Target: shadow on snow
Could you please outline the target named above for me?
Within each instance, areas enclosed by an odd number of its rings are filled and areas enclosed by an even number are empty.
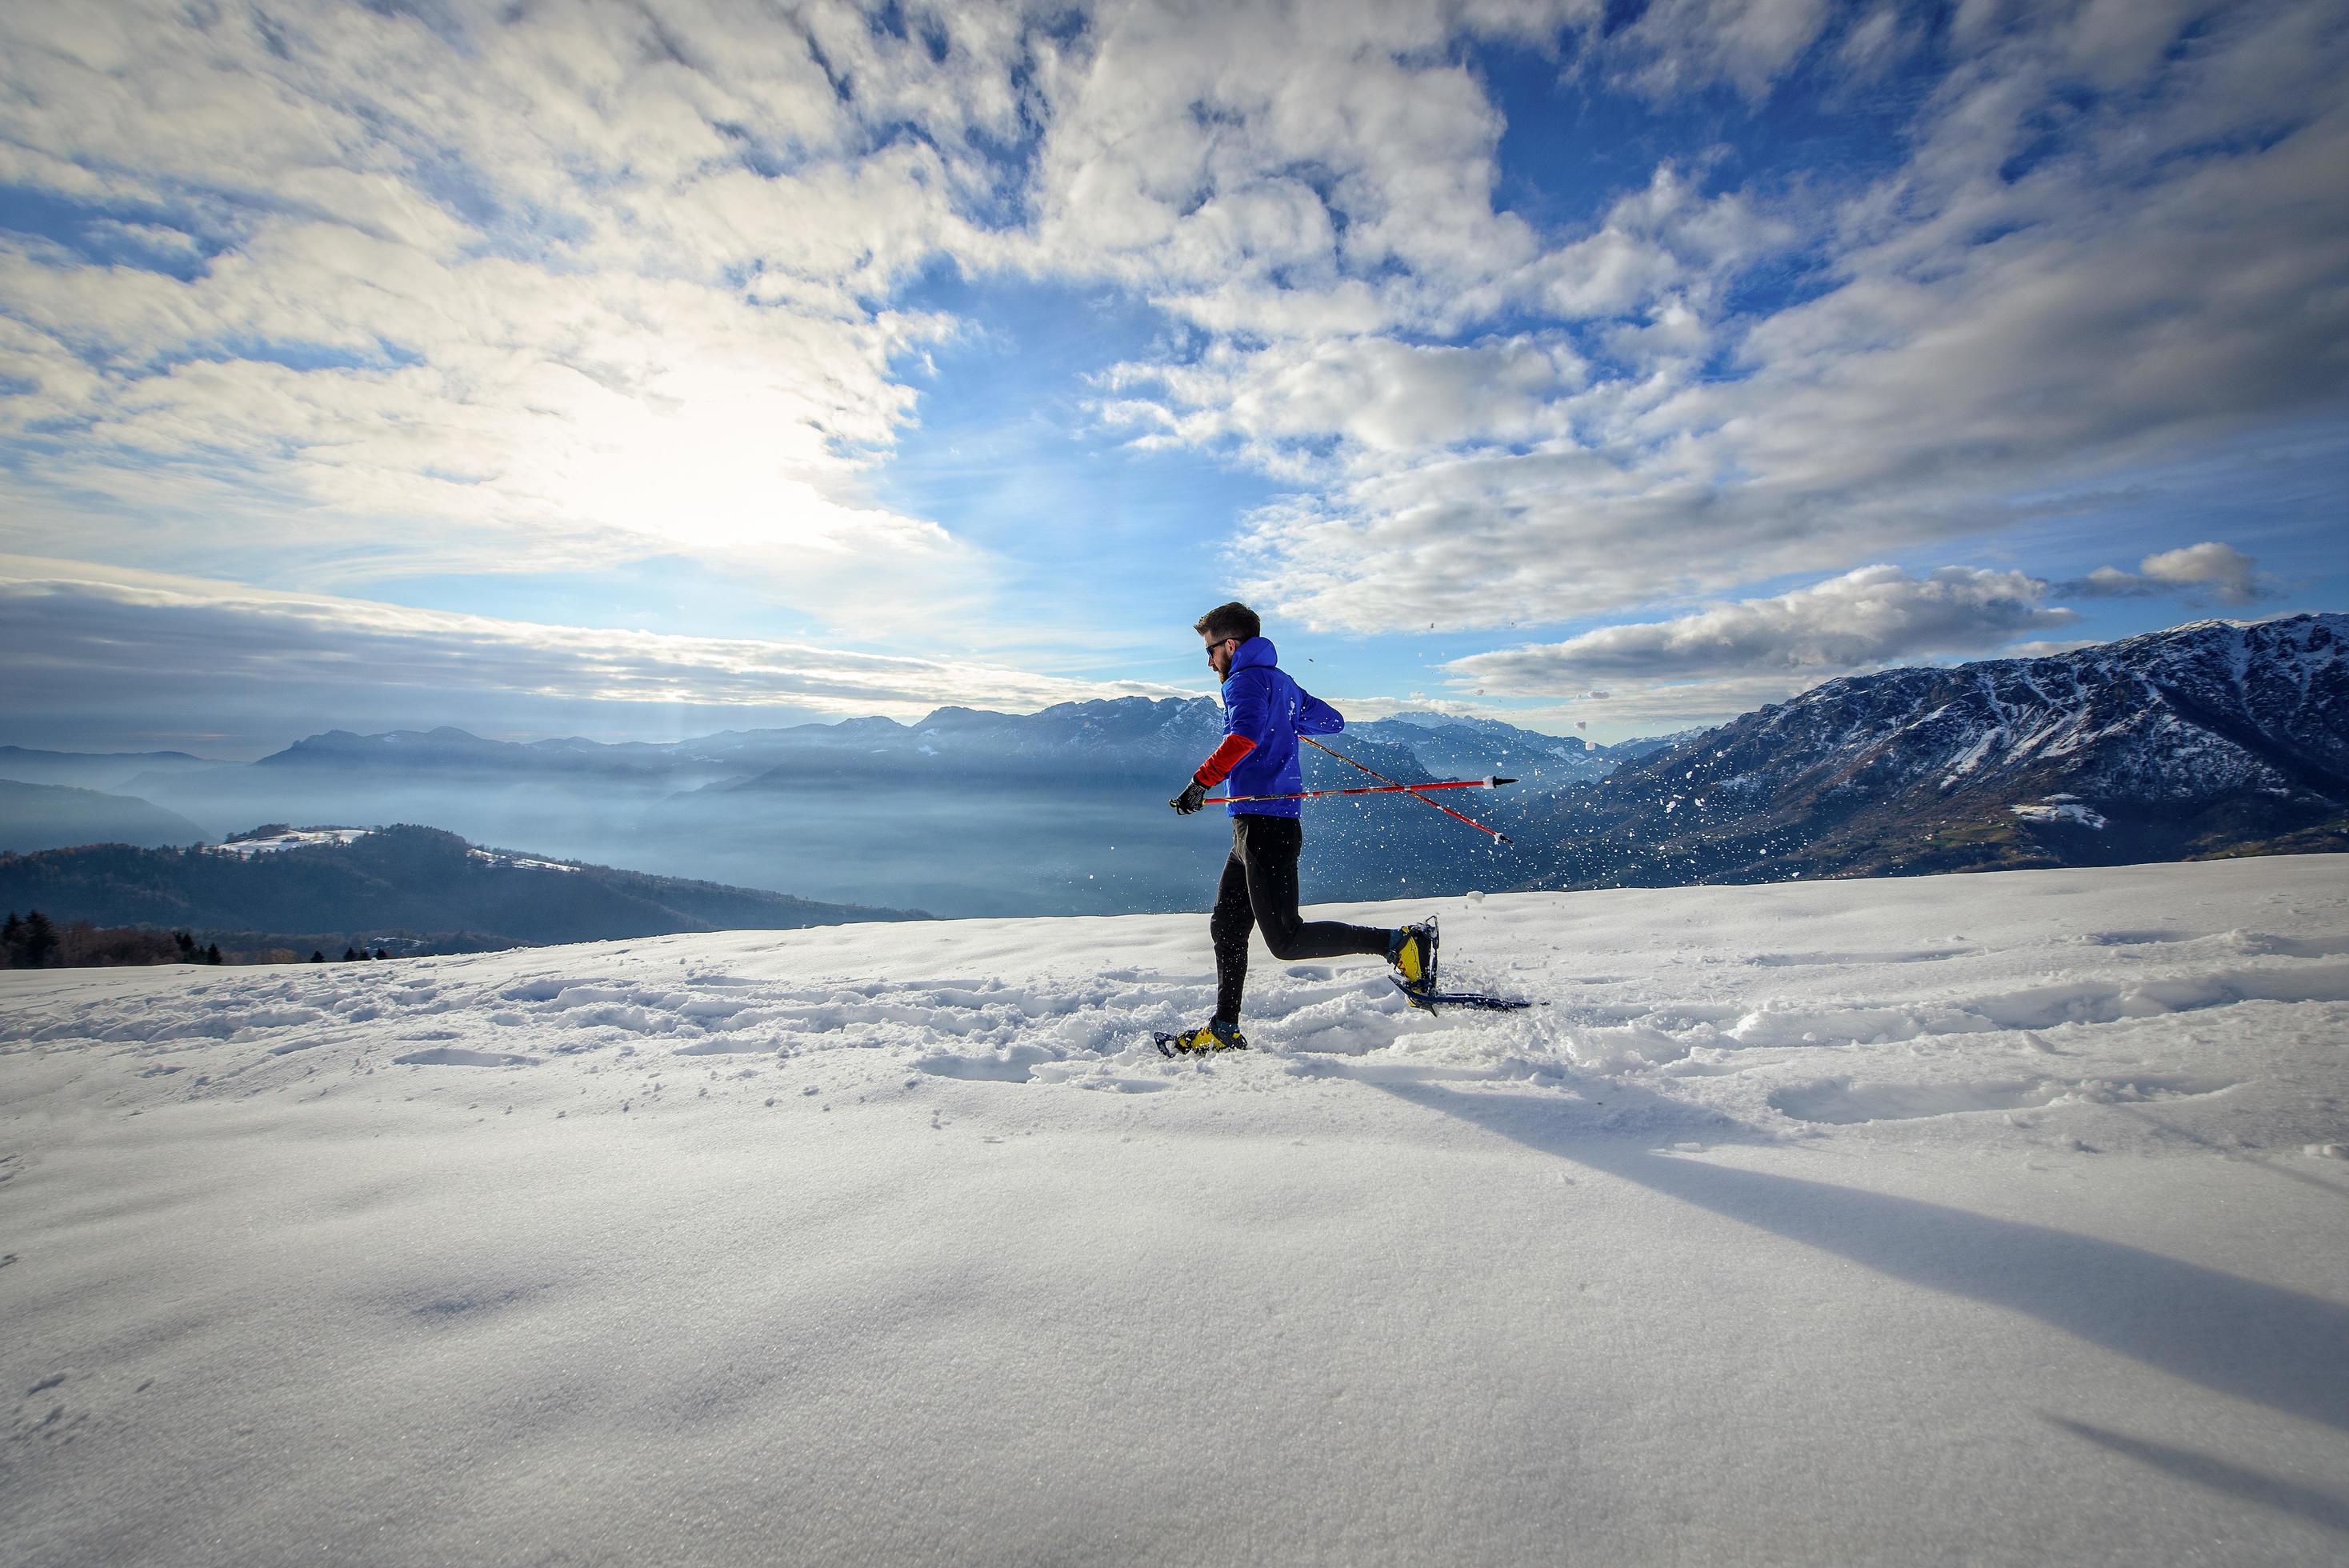
[[[1535,1094],[1462,1090],[1429,1081],[1363,1075],[1361,1081],[1535,1149],[1918,1285],[2029,1315],[2086,1342],[2216,1391],[2349,1432],[2349,1310],[2326,1300],[2097,1238],[1820,1181],[1744,1170],[1642,1148],[1636,1132],[1610,1132],[1590,1125],[1587,1104]],[[1689,1109],[1617,1082],[1605,1088],[1617,1123],[1636,1123],[1645,1114],[1688,1128]],[[1724,1121],[1703,1130],[1711,1141],[1765,1141],[1755,1129]],[[2329,1523],[2341,1516],[2320,1508],[2308,1515]]]

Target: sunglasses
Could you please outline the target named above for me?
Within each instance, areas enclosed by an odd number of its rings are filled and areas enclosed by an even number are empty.
[[[1217,651],[1242,639],[1228,637],[1218,642],[1207,645],[1205,651],[1210,662]]]

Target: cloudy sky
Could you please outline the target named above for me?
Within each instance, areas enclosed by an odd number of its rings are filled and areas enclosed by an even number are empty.
[[[1000,5],[698,0],[205,4],[17,0],[0,13],[0,641],[11,667],[0,741],[252,756],[312,729],[457,722],[487,734],[657,738],[803,718],[1207,689],[1190,620],[1235,594],[1257,603],[1306,684],[1361,713],[1432,701],[1603,739],[1713,721],[1847,670],[2067,646],[2196,618],[2344,608],[2349,356],[2349,14],[2334,0],[1588,0]]]

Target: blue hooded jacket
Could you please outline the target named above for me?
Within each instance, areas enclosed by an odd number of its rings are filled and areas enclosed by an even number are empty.
[[[1226,734],[1245,737],[1255,746],[1227,775],[1227,790],[1233,796],[1292,794],[1303,790],[1299,736],[1338,733],[1345,721],[1334,708],[1309,695],[1277,665],[1277,649],[1267,637],[1248,638],[1235,650],[1230,671],[1221,686]],[[1301,802],[1288,799],[1228,804],[1229,815],[1256,814],[1299,818]]]

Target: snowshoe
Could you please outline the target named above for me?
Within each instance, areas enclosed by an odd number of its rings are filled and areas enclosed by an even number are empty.
[[[1443,992],[1405,985],[1401,979],[1392,979],[1393,984],[1411,1006],[1434,1014],[1445,1006],[1458,1006],[1482,1010],[1500,1011],[1522,1009],[1536,1005],[1532,999],[1475,992]]]
[[[1183,1054],[1209,1054],[1221,1051],[1248,1049],[1248,1043],[1236,1026],[1217,1019],[1197,1028],[1175,1034],[1158,1033],[1154,1037],[1161,1053],[1170,1057]]]

